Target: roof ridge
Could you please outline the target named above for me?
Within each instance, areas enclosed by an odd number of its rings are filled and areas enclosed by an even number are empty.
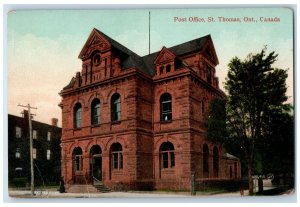
[[[198,40],[205,39],[209,37],[211,37],[211,35],[209,34],[206,35],[198,38],[196,38],[192,40],[187,41],[176,45],[174,45],[170,47],[163,46],[162,48],[164,47],[169,50],[172,49],[176,48],[177,47],[181,46],[185,44],[188,44],[194,42]],[[161,49],[155,52],[152,52],[152,53],[142,56],[142,58],[147,57],[145,56],[150,56],[156,53],[158,53],[162,50]],[[173,52],[172,50],[171,52]]]
[[[110,37],[101,31],[96,28],[94,28],[97,32],[104,36],[110,43],[118,49],[121,50],[121,51],[127,53],[127,52],[131,53],[127,55],[134,55],[138,57],[142,57],[141,56],[137,54],[128,48],[126,47],[122,44]],[[125,50],[127,51],[122,51]]]

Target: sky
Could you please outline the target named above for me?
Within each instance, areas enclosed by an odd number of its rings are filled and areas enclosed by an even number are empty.
[[[8,82],[7,90],[8,100],[8,114],[20,116],[23,108],[16,106],[20,104],[29,104],[39,109],[33,111],[36,115],[33,120],[49,123],[52,117],[59,118],[59,126],[61,126],[61,110],[58,105],[62,99],[58,93],[67,85],[76,72],[81,71],[81,61],[78,56],[92,29],[96,28],[141,56],[148,54],[148,12],[151,11],[151,53],[158,51],[164,46],[169,47],[210,34],[214,44],[220,64],[216,67],[216,74],[219,78],[220,88],[224,90],[224,84],[228,69],[227,65],[232,58],[236,56],[243,60],[250,53],[260,52],[266,44],[268,52],[275,51],[278,55],[278,59],[274,66],[279,68],[288,69],[287,89],[288,102],[293,103],[293,14],[291,10],[286,8],[216,8],[214,9],[159,9],[145,10],[141,9],[129,10],[35,10],[27,11],[17,10],[9,13],[7,27],[8,66],[7,70]],[[231,18],[240,18],[242,22],[220,22],[218,17]],[[278,17],[281,22],[261,22],[260,17],[273,18]],[[206,22],[189,22],[190,17],[195,20],[203,18]],[[244,18],[253,18],[258,22],[243,22]],[[175,17],[187,20],[175,23]],[[207,22],[209,17],[214,18],[214,22]]]

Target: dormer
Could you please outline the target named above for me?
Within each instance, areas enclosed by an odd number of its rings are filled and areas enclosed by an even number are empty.
[[[156,69],[156,75],[162,75],[176,71],[175,70],[176,55],[169,50],[165,47],[164,46],[158,54],[154,61],[154,62]]]

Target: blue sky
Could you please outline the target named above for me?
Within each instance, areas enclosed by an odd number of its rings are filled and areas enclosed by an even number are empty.
[[[49,123],[52,117],[57,117],[61,122],[61,109],[57,106],[61,99],[58,93],[81,68],[81,62],[77,57],[91,31],[95,27],[135,52],[140,55],[146,55],[148,51],[148,10],[58,10],[14,11],[9,13],[8,19],[8,110],[10,114],[20,115],[21,108],[17,107],[17,103],[29,103],[39,108],[36,112],[36,120]],[[274,50],[279,56],[275,66],[280,68],[289,69],[288,90],[289,102],[293,102],[293,32],[292,11],[285,8],[244,8],[224,9],[163,9],[151,10],[151,53],[160,50],[163,46],[170,47],[205,35],[211,34],[220,63],[217,67],[217,75],[220,79],[221,89],[227,73],[227,65],[230,59],[236,56],[243,59],[251,52],[259,52],[267,44],[269,52]],[[216,21],[212,23],[186,22],[174,22],[174,17],[195,17],[204,18],[213,17]],[[241,22],[218,22],[218,17],[235,18],[252,17],[259,21],[255,23]],[[273,23],[259,22],[260,17],[279,17],[281,22]]]

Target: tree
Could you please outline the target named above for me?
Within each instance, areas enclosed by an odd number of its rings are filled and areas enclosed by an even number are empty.
[[[275,109],[284,107],[284,103],[287,99],[286,92],[286,85],[287,71],[282,69],[274,68],[271,66],[276,60],[278,55],[273,52],[266,54],[266,47],[260,53],[254,54],[250,53],[244,61],[242,61],[237,57],[233,58],[228,65],[229,69],[225,85],[228,94],[226,107],[227,119],[228,138],[234,142],[239,144],[247,163],[248,178],[249,186],[249,195],[253,195],[253,169],[254,153],[256,149],[256,145],[263,139],[264,132],[268,124],[265,120],[268,120],[267,116]]]
[[[215,142],[218,142],[223,144],[227,139],[228,136],[226,124],[226,108],[225,110],[226,104],[226,99],[215,98],[213,99],[212,99],[209,105],[209,109],[208,114],[206,125],[207,128],[206,137],[211,140]]]
[[[276,177],[279,176],[284,179],[283,182],[291,187],[295,186],[294,185],[294,164],[295,156],[294,131],[294,123],[293,110],[291,105],[287,104],[280,108],[274,109],[264,116],[264,122],[265,124],[263,134],[263,139],[258,145],[258,149],[260,152],[262,158],[263,172],[265,174],[271,173],[275,175],[274,181],[277,181]]]

